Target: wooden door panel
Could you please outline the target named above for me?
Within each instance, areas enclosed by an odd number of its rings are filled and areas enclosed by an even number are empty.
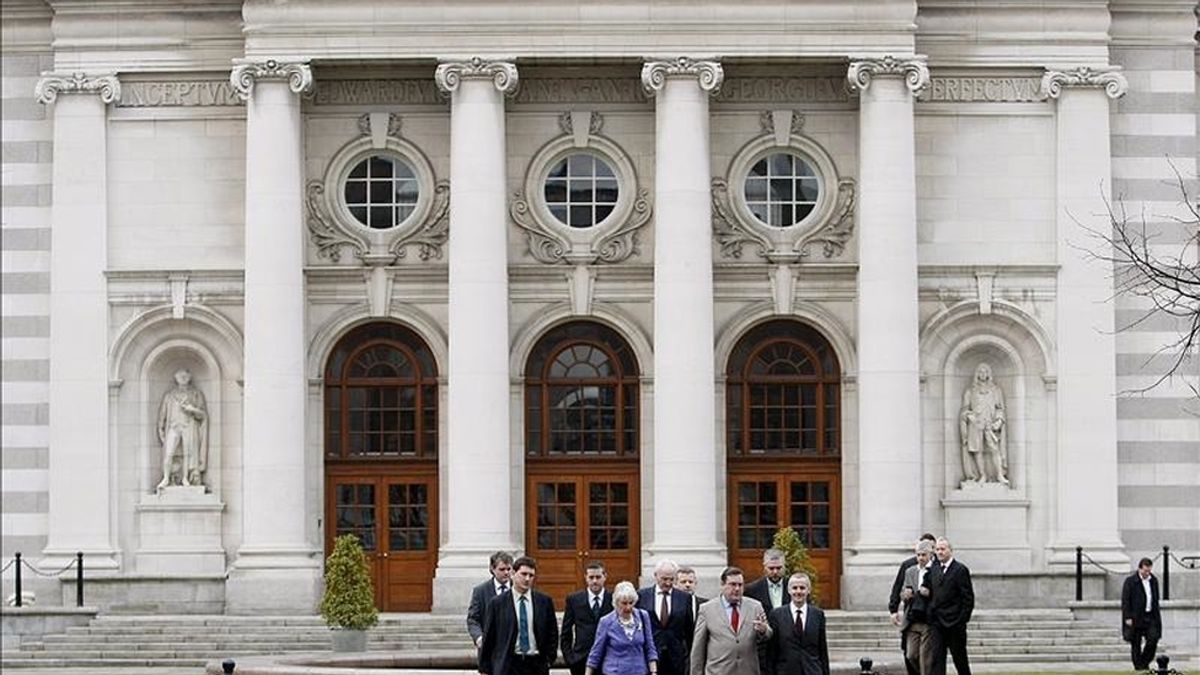
[[[763,472],[745,470],[731,472],[729,528],[730,562],[746,570],[749,578],[757,578],[761,573],[763,551],[771,546],[773,535],[781,526],[788,525],[797,530],[805,544],[818,577],[817,582],[823,607],[836,608],[840,605],[841,539],[840,467],[819,467]]]
[[[430,611],[432,604],[432,582],[437,560],[437,511],[436,474],[428,470],[407,471],[407,467],[357,467],[340,475],[335,472],[326,479],[326,553],[331,552],[334,539],[341,534],[354,533],[363,545],[375,590],[376,606],[383,611]],[[410,474],[397,477],[396,473]]]
[[[590,560],[601,560],[607,568],[610,586],[621,580],[638,581],[640,542],[638,527],[637,467],[634,465],[619,472],[581,473],[578,467],[571,473],[543,468],[546,476],[532,470],[527,482],[527,551],[538,560],[537,587],[554,598],[558,608],[563,608],[566,595],[583,587],[584,570]]]

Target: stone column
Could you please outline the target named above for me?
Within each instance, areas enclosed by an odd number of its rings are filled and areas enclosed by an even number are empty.
[[[671,61],[645,62],[642,71],[642,87],[656,99],[654,290],[654,342],[655,364],[653,396],[655,416],[653,432],[653,540],[645,546],[644,573],[649,574],[655,561],[666,557],[696,567],[701,577],[712,578],[726,563],[726,549],[717,539],[716,487],[725,483],[715,441],[715,393],[710,171],[709,97],[720,89],[724,76],[720,63],[679,58]]]
[[[857,501],[858,535],[846,564],[870,575],[866,568],[883,566],[890,575],[898,561],[911,554],[912,543],[922,526],[920,487],[922,483],[919,377],[919,346],[918,279],[913,98],[929,81],[928,69],[921,59],[897,59],[889,57],[851,62],[848,73],[849,87],[860,94],[859,127],[859,186],[858,227],[859,257],[857,317],[858,361],[858,471]],[[851,595],[860,584],[843,582],[849,606],[856,604]],[[881,596],[872,587],[876,604]]]
[[[512,551],[523,548],[514,537],[512,502],[513,463],[510,452],[509,353],[505,96],[514,94],[518,84],[517,66],[510,62],[476,60],[440,63],[434,75],[439,88],[451,96],[450,206],[449,263],[449,322],[447,448],[444,465],[448,479],[444,528],[447,538],[440,550],[434,585],[434,610],[460,609],[469,597],[470,587],[485,577],[490,554],[498,550]]]
[[[77,551],[85,553],[85,571],[113,570],[118,566],[113,534],[113,466],[109,444],[108,367],[108,311],[106,282],[107,184],[107,105],[120,99],[120,84],[115,75],[57,74],[47,72],[37,84],[34,97],[43,104],[53,104],[53,147],[50,273],[49,507],[47,544],[40,565],[44,570],[58,570],[74,559]]]
[[[309,613],[317,606],[320,575],[319,550],[307,534],[308,513],[305,473],[305,324],[303,216],[302,206],[303,160],[299,95],[313,86],[308,64],[270,61],[237,63],[230,76],[234,89],[246,103],[244,406],[242,472],[243,537],[227,583],[226,606],[229,613]]]
[[[1112,182],[1109,121],[1110,101],[1126,93],[1126,79],[1111,68],[1091,69],[1085,67],[1065,72],[1046,72],[1041,83],[1044,95],[1057,101],[1056,128],[1056,217],[1059,271],[1056,299],[1058,377],[1057,384],[1057,454],[1056,511],[1051,538],[1050,563],[1073,564],[1075,546],[1083,546],[1093,559],[1120,564],[1129,562],[1119,536],[1115,350],[1112,265],[1093,259],[1092,255],[1106,257],[1104,242],[1090,233],[1111,231],[1106,206]]]

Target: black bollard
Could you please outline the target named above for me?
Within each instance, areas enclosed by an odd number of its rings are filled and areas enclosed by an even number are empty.
[[[1159,675],[1168,675],[1169,671],[1169,657],[1166,655],[1161,655],[1156,658],[1156,663],[1158,667],[1155,672]]]
[[[1162,600],[1170,600],[1170,547],[1167,545],[1163,545],[1163,563],[1162,586]]]
[[[872,669],[873,665],[873,660],[868,657],[864,657],[860,659],[861,675],[873,675]]]
[[[77,607],[83,607],[84,603],[83,586],[84,575],[83,562],[83,552],[77,552],[76,563],[76,593]]]
[[[22,607],[22,576],[21,553],[16,551],[14,564],[15,572],[15,607]]]
[[[227,659],[222,662],[222,670],[225,675],[229,675],[234,673],[236,665],[234,659]]]
[[[1082,546],[1076,546],[1076,553],[1075,580],[1075,601],[1083,601],[1082,557],[1083,551]]]

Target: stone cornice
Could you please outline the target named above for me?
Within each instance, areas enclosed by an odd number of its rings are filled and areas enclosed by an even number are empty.
[[[236,61],[230,75],[230,82],[237,96],[244,101],[249,99],[253,92],[255,82],[259,80],[286,80],[291,91],[298,94],[306,94],[312,91],[313,85],[312,70],[306,61],[283,62],[272,59],[261,61]]]
[[[879,58],[855,60],[850,63],[847,75],[848,85],[851,91],[865,91],[875,77],[903,77],[906,85],[913,95],[918,94],[928,86],[930,79],[929,71],[923,57],[900,59],[890,55]]]
[[[641,73],[642,87],[648,95],[652,96],[664,88],[668,79],[686,77],[695,78],[701,89],[710,94],[718,93],[724,80],[724,72],[720,62],[713,60],[695,60],[682,56],[672,60],[652,61],[644,63]]]
[[[506,96],[512,96],[516,94],[519,82],[517,67],[513,62],[485,60],[479,57],[474,57],[466,61],[440,62],[435,72],[435,81],[439,89],[447,94],[455,92],[463,79],[482,79],[491,80],[496,88]]]
[[[1055,99],[1059,97],[1064,87],[1103,88],[1106,95],[1112,99],[1117,99],[1124,95],[1128,88],[1128,83],[1125,77],[1119,73],[1117,67],[1090,67],[1085,66],[1065,71],[1048,71],[1043,75],[1041,83],[1041,93],[1044,98]]]
[[[120,99],[121,91],[119,80],[115,74],[90,75],[80,72],[70,74],[54,73],[44,73],[35,88],[34,95],[37,101],[44,104],[54,103],[59,94],[69,93],[98,94],[103,103],[112,103]]]

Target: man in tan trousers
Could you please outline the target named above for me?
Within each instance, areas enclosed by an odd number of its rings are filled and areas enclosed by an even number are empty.
[[[728,567],[721,573],[722,591],[719,596],[699,606],[690,659],[690,675],[760,675],[757,645],[772,637],[764,607],[755,599],[743,596],[744,574],[738,567]]]

